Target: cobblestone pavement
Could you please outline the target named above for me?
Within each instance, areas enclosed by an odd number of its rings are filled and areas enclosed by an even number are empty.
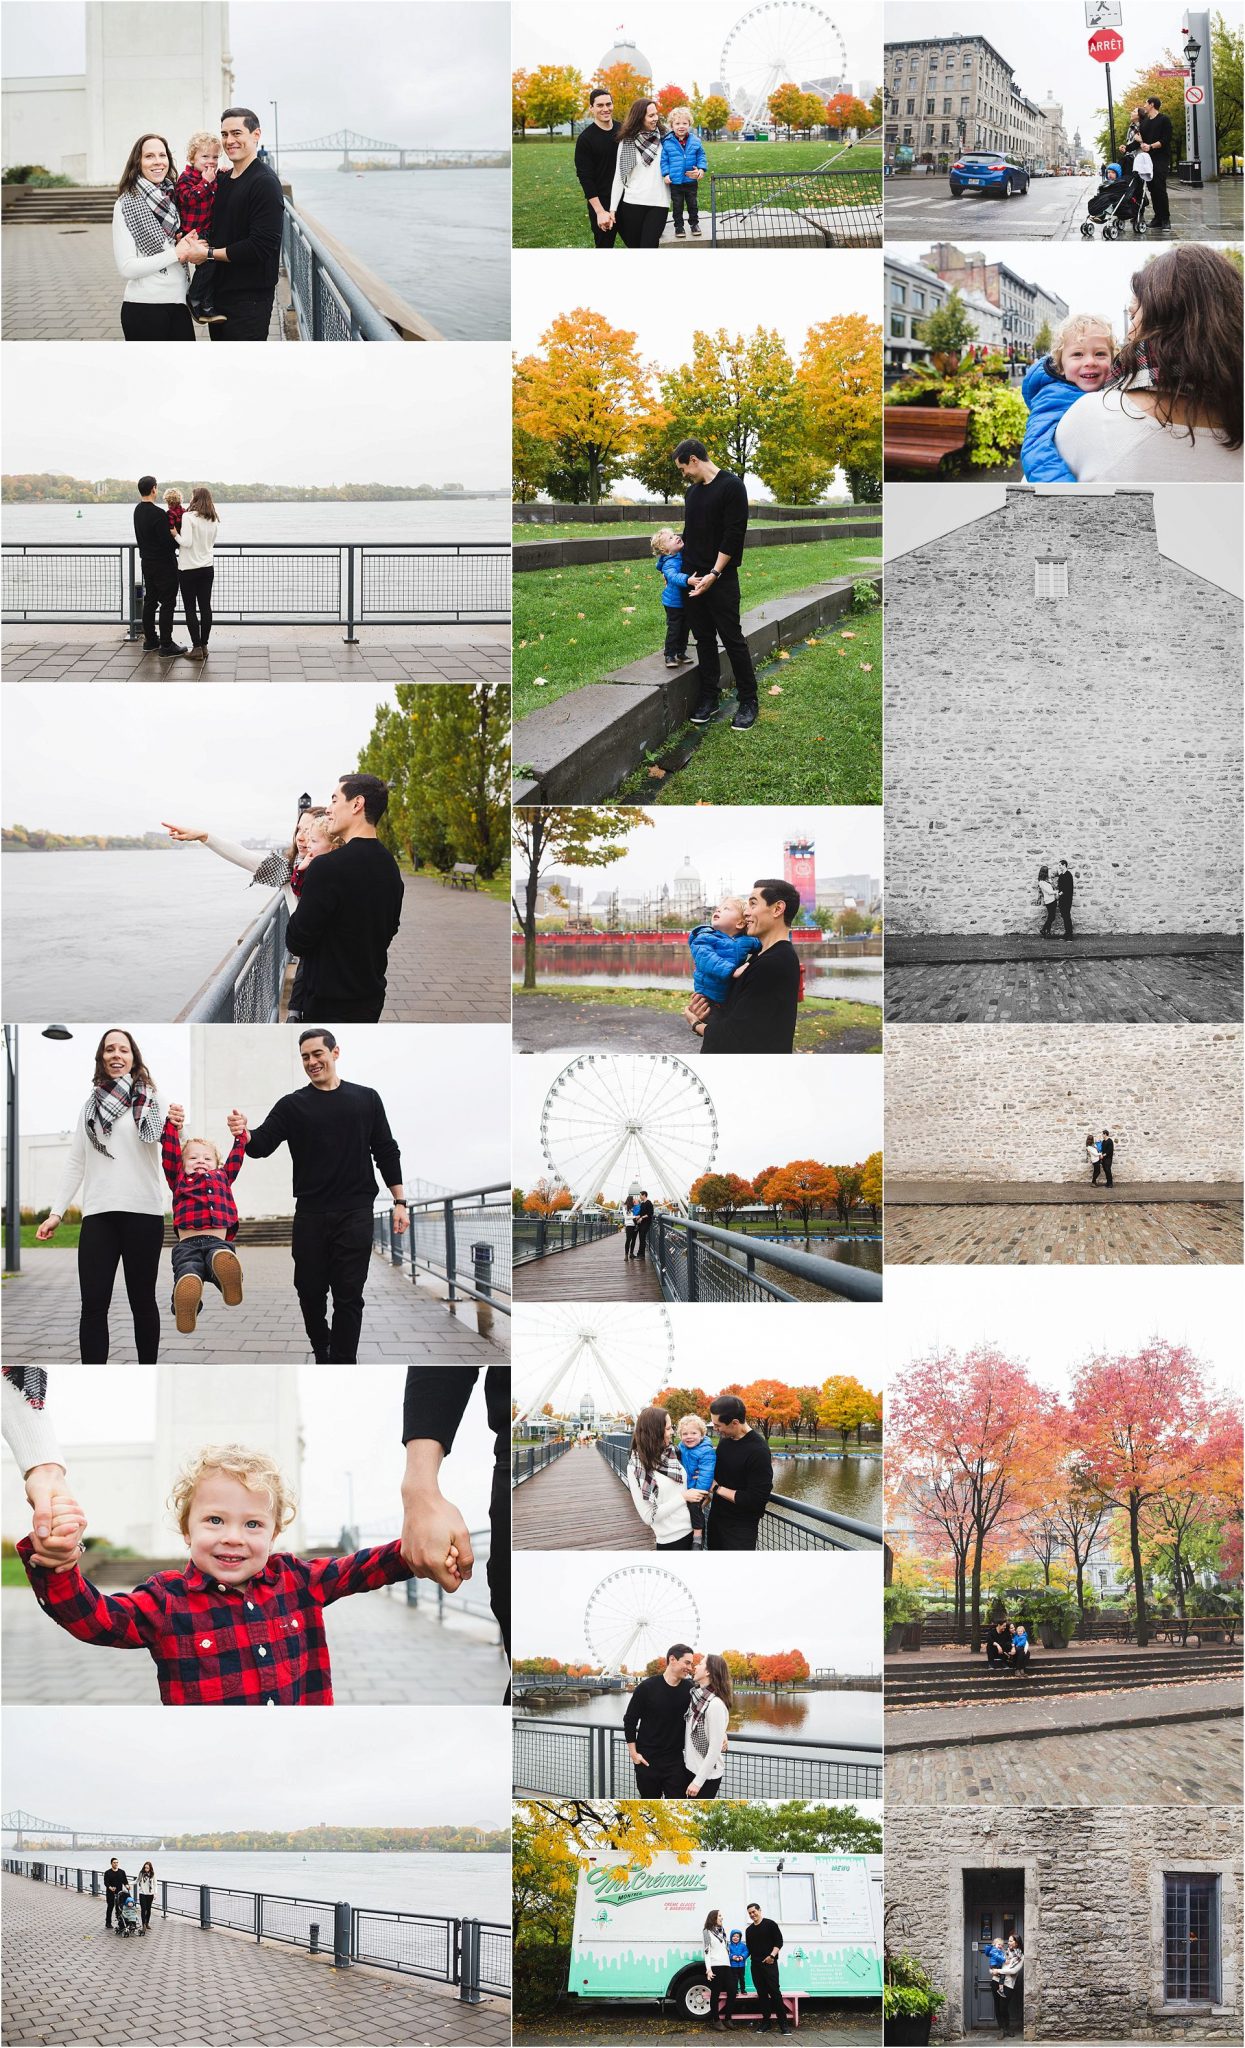
[[[168,1302],[172,1276],[166,1259],[157,1293],[162,1309],[161,1355],[165,1363],[309,1362],[310,1354],[292,1282],[292,1259],[286,1246],[240,1246],[245,1291],[242,1305],[227,1310],[215,1290],[208,1287],[197,1331],[189,1337],[177,1334]],[[456,1313],[429,1288],[417,1287],[379,1255],[369,1264],[359,1362],[502,1363],[508,1350],[508,1318],[494,1315],[492,1338],[480,1336],[470,1304],[458,1304]],[[62,1363],[78,1359],[79,1298],[76,1250],[43,1247],[25,1251],[21,1274],[4,1282],[4,1358],[23,1363]],[[118,1277],[110,1317],[112,1363],[137,1363],[125,1293]]]
[[[1038,1695],[1014,1693],[1009,1699],[924,1707],[887,1707],[886,1747],[890,1751],[1026,1738],[1031,1731],[1053,1735],[1076,1735],[1085,1731],[1115,1727],[1155,1727],[1241,1714],[1242,1688],[1239,1670],[1234,1676],[1069,1694]]]
[[[100,223],[6,225],[1,233],[5,282],[2,339],[21,341],[124,341],[120,320],[123,286],[112,256],[111,226]],[[281,274],[267,340],[282,339],[281,310],[290,301],[288,278]],[[196,341],[210,347],[207,327],[196,325]]]
[[[682,1017],[676,1013],[586,1001],[581,1003],[537,995],[515,996],[513,1038],[515,1052],[575,1051],[603,1046],[618,1052],[667,1053],[686,1059],[699,1057],[700,1042]],[[818,1053],[867,1053],[881,1050],[881,1025],[877,1028],[853,1027],[814,1049]]]
[[[340,639],[340,628],[321,629],[316,639],[278,640],[282,627],[267,628],[261,641],[256,627],[213,628],[208,661],[164,660],[123,639],[69,640],[63,627],[47,627],[37,641],[27,626],[5,636],[5,680],[46,682],[247,683],[354,682],[510,682],[509,646],[483,637],[489,628],[461,629],[474,637],[450,641],[442,627],[439,640],[415,641],[415,629],[407,629],[401,642],[385,643],[376,638],[349,648]],[[186,645],[184,621],[177,628],[178,644]]]
[[[154,1914],[150,1934],[122,1942],[105,1928],[102,1902],[5,1872],[2,1892],[5,1931],[2,2006],[5,2048],[32,2048],[32,2044],[151,2044],[151,2048],[302,2048],[360,2044],[360,2048],[479,2048],[510,2040],[510,2001],[489,1998],[477,2008],[461,2004],[452,1988],[361,1964],[339,1973],[326,1960],[283,1945],[263,1944],[220,1929],[206,1933],[191,1923]]]
[[[528,2048],[562,2048],[563,2043],[595,2042],[613,2044],[660,2042],[701,2044],[707,2035],[704,2023],[691,2024],[661,2012],[656,2006],[594,2001],[590,2008],[577,2000],[573,2010],[538,2019],[514,2018],[514,2040]],[[797,2043],[827,2044],[827,2048],[877,2048],[883,2039],[880,2002],[810,1999],[800,2001]],[[738,2008],[732,2031],[747,2041],[752,2038],[752,2022],[739,2019],[748,2007]]]
[[[1026,1805],[1072,1806],[1198,1804],[1228,1796],[1228,1788],[1239,1786],[1241,1767],[1239,1716],[1227,1715],[1221,1720],[1189,1723],[1166,1731],[1162,1740],[1148,1727],[1086,1731],[1014,1741],[1004,1739],[898,1753],[887,1750],[885,1769],[886,1805],[1013,1804],[1021,1787]]]
[[[490,1618],[453,1615],[449,1621],[438,1621],[434,1590],[421,1585],[418,1605],[408,1605],[404,1589],[360,1594],[326,1609],[326,1627],[332,1663],[335,1701],[342,1705],[496,1705],[504,1699],[506,1665]],[[3,1700],[6,1705],[160,1705],[154,1661],[144,1652],[86,1644],[67,1634],[43,1614],[28,1587],[9,1587],[0,1594],[0,1626],[3,1651]],[[394,1536],[399,1533],[400,1517],[395,1514]]]
[[[889,1023],[1093,1022],[1098,1023],[1239,1022],[1243,1012],[1240,959],[1226,954],[1193,958],[1085,958],[1060,947],[1053,958],[1049,943],[1044,958],[978,962],[903,964],[887,958],[885,970],[886,1017]]]
[[[888,1200],[885,1211],[885,1256],[887,1264],[1241,1264],[1245,1247],[1240,1206],[1223,1203],[1128,1203],[1109,1210],[1085,1205],[905,1206]]]
[[[428,876],[407,877],[403,923],[390,954],[387,1005],[381,1021],[456,1023],[509,1023],[511,1014],[511,911],[508,903],[481,891],[455,889]]]

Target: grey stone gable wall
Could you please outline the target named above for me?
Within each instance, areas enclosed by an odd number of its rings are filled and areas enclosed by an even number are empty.
[[[1042,917],[1034,902],[1038,866],[1067,858],[1075,875],[1074,922],[1085,934],[1241,931],[1241,607],[1232,595],[1159,554],[1150,493],[1043,495],[1013,489],[1003,508],[905,554],[887,565],[885,613],[885,786],[888,925],[897,934],[999,934],[1038,929]],[[1034,595],[1036,557],[1067,556],[1068,597],[1041,600]]]
[[[1242,1030],[1232,1025],[936,1025],[889,1026],[886,1033],[885,1152],[887,1174],[898,1179],[1076,1182],[1085,1178],[1084,1139],[1108,1127],[1116,1144],[1115,1175],[1120,1181],[1235,1182],[1241,1178],[1242,1112]]]
[[[937,2038],[955,2041],[964,2037],[964,1872],[991,1869],[1024,1870],[1024,2033],[1027,2040],[1091,2042],[1156,2041],[1239,2042],[1242,2037],[1241,1958],[1243,1936],[1239,1806],[1041,1808],[1009,1805],[990,1807],[887,1806],[885,1893],[889,1944],[918,1956],[947,1996]],[[1162,1952],[1164,1876],[1168,1871],[1217,1875],[1220,1879],[1222,1998],[1215,2006],[1173,2008],[1165,2003]]]

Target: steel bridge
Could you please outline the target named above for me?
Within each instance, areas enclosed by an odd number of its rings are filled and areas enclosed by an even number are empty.
[[[465,148],[431,148],[398,144],[366,136],[349,129],[343,129],[296,145],[280,143],[278,153],[281,157],[293,153],[341,153],[343,167],[349,167],[356,156],[397,155],[400,169],[409,166],[468,166],[494,162],[505,157],[505,149],[487,150]]]
[[[69,1836],[71,1848],[88,1847],[161,1847],[164,1839],[163,1831],[155,1830],[144,1833],[116,1833],[90,1826],[48,1822],[20,1808],[0,1815],[0,1831],[16,1836],[15,1847],[21,1850],[28,1836],[40,1844],[54,1836]]]

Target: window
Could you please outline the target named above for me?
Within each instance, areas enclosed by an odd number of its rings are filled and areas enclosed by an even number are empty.
[[[925,292],[921,289],[913,287],[913,303],[915,308],[919,311],[924,309],[926,302],[926,297]]]
[[[1055,598],[1068,596],[1068,567],[1066,558],[1045,557],[1035,558],[1035,596],[1039,598]]]
[[[906,304],[906,287],[898,281],[892,281],[891,288],[891,297],[893,302],[898,305]]]
[[[943,122],[941,129],[940,139],[942,144],[947,144],[950,140],[950,132],[949,123]]]
[[[1167,2003],[1215,2002],[1220,1998],[1219,1941],[1219,1880],[1217,1876],[1167,1873],[1165,1877],[1164,1993]]]
[[[890,333],[892,338],[902,340],[906,338],[906,322],[905,315],[901,312],[892,312],[890,316]]]
[[[767,1870],[748,1873],[746,1896],[760,1906],[763,1916],[773,1919],[781,1926],[785,1923],[817,1926],[817,1913],[813,1873]]]
[[[905,108],[905,112],[909,115],[915,114],[915,102],[914,98],[907,98]]]
[[[969,108],[969,99],[967,95],[962,95],[960,99],[959,111],[961,115],[967,115]]]
[[[942,104],[942,111],[943,115],[950,115],[952,110],[952,103],[950,97],[944,97]]]
[[[928,97],[925,103],[925,111],[926,115],[932,115],[935,110],[935,103],[933,97]]]

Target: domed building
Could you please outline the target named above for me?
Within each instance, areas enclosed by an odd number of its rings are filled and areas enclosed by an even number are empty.
[[[687,916],[694,921],[699,918],[704,903],[704,889],[702,879],[691,862],[689,854],[685,856],[673,879],[670,906],[674,914]]]
[[[619,40],[600,60],[597,69],[598,76],[617,65],[626,65],[652,83],[653,69],[649,59],[639,50],[634,42],[621,35]]]

